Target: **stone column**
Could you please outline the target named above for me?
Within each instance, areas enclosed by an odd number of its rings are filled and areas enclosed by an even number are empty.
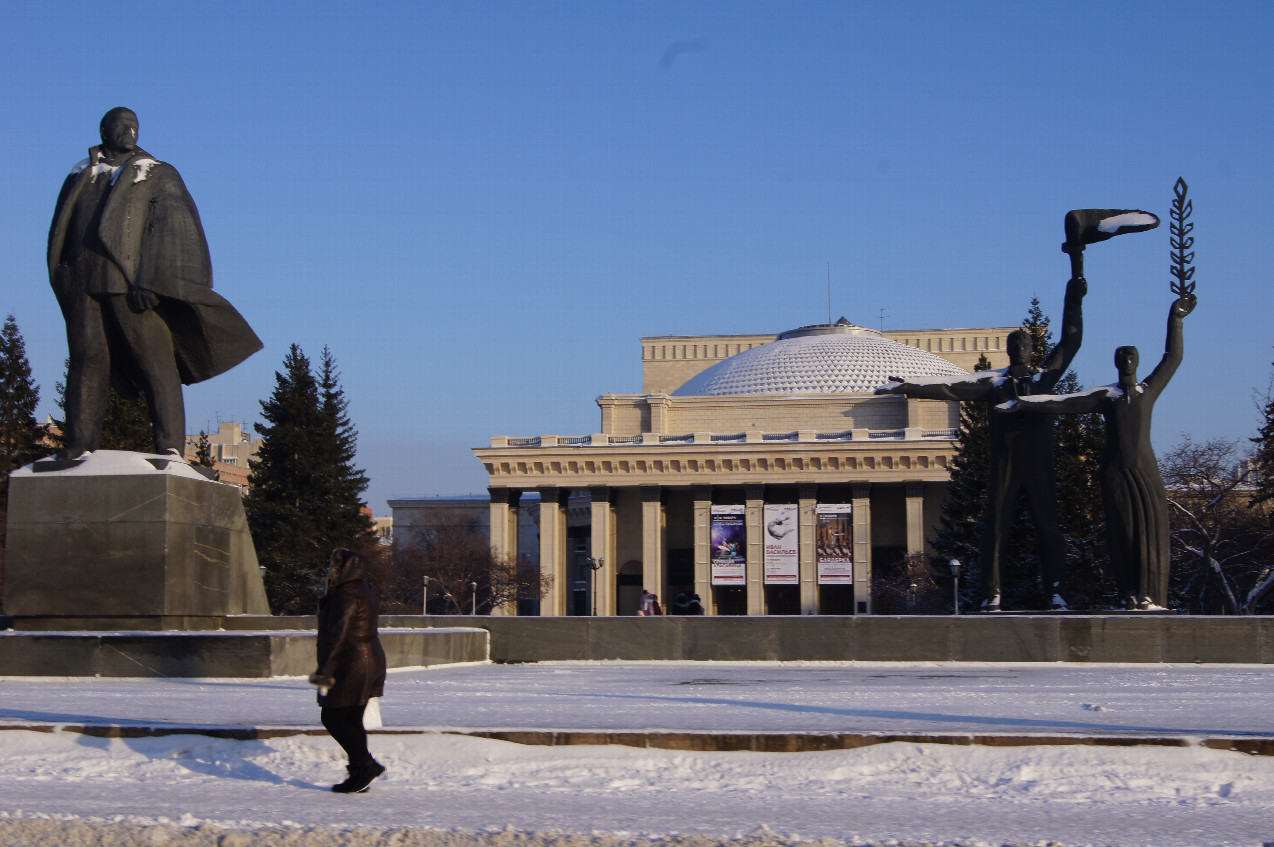
[[[871,484],[866,482],[852,483],[853,539],[854,563],[853,561],[855,614],[872,614],[871,592],[872,571],[871,554],[871,518],[870,495]]]
[[[711,520],[712,490],[710,486],[695,486],[692,493],[693,501],[694,587],[695,593],[699,594],[704,605],[706,614],[715,614],[714,596],[711,587]]]
[[[567,614],[568,580],[566,564],[566,519],[565,504],[569,491],[556,487],[545,487],[540,489],[539,531],[540,535],[540,570],[552,577],[553,583],[548,594],[541,600],[541,616],[559,616]]]
[[[924,550],[924,531],[925,527],[923,509],[925,483],[917,481],[906,481],[904,485],[905,491],[906,551],[907,555],[922,554]]]
[[[764,486],[759,484],[745,485],[745,520],[747,542],[746,569],[747,615],[766,615],[764,583]]]
[[[618,566],[611,489],[607,487],[595,487],[590,489],[591,547],[593,558],[603,560],[603,567],[592,574],[592,586],[595,593],[590,611],[594,608],[599,616],[612,616],[616,614],[616,591]]]
[[[643,584],[646,590],[658,595],[661,606],[666,606],[669,599],[664,596],[665,571],[663,511],[661,499],[661,489],[657,486],[642,486],[641,492],[642,559],[643,567]]]
[[[516,560],[519,554],[518,545],[518,510],[521,493],[518,489],[489,487],[490,503],[490,548],[493,555]]]
[[[800,603],[802,614],[818,614],[818,596],[816,546],[816,485],[808,483],[798,485],[798,544]]]
[[[510,561],[516,563],[520,554],[518,547],[519,507],[521,492],[514,488],[488,488],[490,497],[490,549],[493,556],[506,558]],[[497,616],[517,616],[517,600],[492,609],[491,614]]]

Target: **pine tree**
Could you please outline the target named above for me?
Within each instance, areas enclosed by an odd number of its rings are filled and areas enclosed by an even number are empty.
[[[350,547],[372,529],[371,519],[363,512],[362,496],[370,482],[363,471],[355,467],[357,434],[347,415],[348,403],[339,382],[339,371],[329,348],[325,346],[322,352],[318,380],[320,402],[321,436],[327,443],[324,448],[328,451],[328,478],[324,480],[326,496],[331,507],[327,517],[331,522],[330,532],[333,537],[350,539]]]
[[[1272,377],[1268,388],[1260,399],[1263,403],[1262,410],[1262,424],[1256,437],[1249,439],[1255,446],[1251,456],[1252,470],[1250,480],[1255,492],[1250,501],[1249,506],[1256,506],[1274,500],[1274,377]]]
[[[41,445],[45,434],[37,421],[35,412],[39,401],[39,390],[33,379],[29,362],[26,356],[25,343],[13,315],[8,315],[0,332],[0,469],[5,475],[51,451]],[[7,485],[0,485],[0,508],[7,508]]]
[[[1106,442],[1105,421],[1101,414],[1096,412],[1080,415],[1058,415],[1054,424],[1054,451],[1056,466],[1059,525],[1067,546],[1067,569],[1062,595],[1073,610],[1111,609],[1118,603],[1118,592],[1107,566],[1104,505],[1102,500],[1099,473]],[[1057,394],[1075,393],[1083,389],[1074,372],[1068,372],[1054,389]]]
[[[957,559],[966,567],[961,577],[963,606],[977,601],[981,592],[979,563],[989,485],[990,449],[988,408],[984,401],[968,401],[960,404],[958,446],[952,460],[951,473],[940,509],[939,529],[931,543],[941,560]],[[991,362],[982,354],[975,366],[975,372],[991,369]]]
[[[155,453],[155,440],[150,408],[144,395],[126,398],[111,387],[108,394],[107,412],[103,427],[100,449]]]
[[[195,464],[201,467],[212,469],[216,466],[212,453],[211,445],[209,437],[205,431],[200,430],[196,444]]]
[[[371,524],[360,512],[358,497],[368,484],[365,476],[353,466],[356,435],[346,415],[346,406],[333,359],[325,349],[321,377],[317,380],[303,351],[294,343],[285,357],[283,372],[276,372],[276,386],[270,398],[261,402],[263,421],[254,427],[263,438],[256,458],[251,462],[252,486],[244,504],[259,561],[266,569],[266,587],[273,611],[282,614],[311,614],[324,576],[330,551],[336,547],[355,547],[365,542]]]
[[[0,480],[0,609],[3,603],[4,565],[3,550],[7,527],[8,485],[7,474],[51,451],[42,445],[44,434],[34,415],[39,399],[39,390],[33,379],[29,362],[26,356],[25,343],[13,315],[9,314],[0,333],[0,468],[5,478]]]

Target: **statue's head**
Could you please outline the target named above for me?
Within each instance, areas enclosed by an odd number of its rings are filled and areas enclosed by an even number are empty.
[[[1136,381],[1136,374],[1139,363],[1139,352],[1135,346],[1120,346],[1115,352],[1114,359],[1116,368],[1121,382]]]
[[[116,107],[107,112],[103,117],[100,124],[100,132],[102,143],[110,152],[118,154],[131,152],[137,145],[139,125],[136,113],[125,107]]]
[[[1018,366],[1031,364],[1033,345],[1031,334],[1025,330],[1020,329],[1012,332],[1006,338],[1006,348],[1010,364]]]

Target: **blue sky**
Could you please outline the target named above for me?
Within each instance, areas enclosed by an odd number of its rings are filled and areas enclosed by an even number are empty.
[[[197,202],[213,253],[216,288],[243,312],[267,346],[235,371],[187,390],[188,429],[215,428],[218,419],[255,423],[291,342],[316,359],[326,343],[340,364],[376,514],[389,498],[484,491],[485,475],[469,451],[494,435],[583,434],[598,429],[597,394],[640,392],[640,336],[775,332],[828,319],[829,266],[832,316],[887,329],[1017,325],[1035,294],[1056,319],[1070,267],[1060,249],[1063,214],[1072,207],[1146,208],[1166,219],[1161,228],[1089,248],[1085,343],[1074,365],[1086,386],[1114,381],[1113,348],[1137,344],[1146,373],[1161,353],[1170,292],[1167,214],[1176,177],[1185,176],[1194,202],[1199,307],[1186,324],[1187,359],[1156,408],[1155,444],[1162,453],[1188,431],[1197,439],[1250,437],[1260,422],[1252,396],[1271,380],[1274,302],[1263,247],[1274,231],[1272,3],[828,3],[680,2],[340,3],[318,2],[133,3],[117,15],[87,2],[21,4],[7,13],[0,48],[11,140],[27,144],[1,175],[0,244],[6,283],[0,309],[18,318],[48,414],[66,353],[62,321],[47,281],[43,250],[60,181],[96,138],[100,115],[119,104],[139,113],[141,146],[179,169]]]

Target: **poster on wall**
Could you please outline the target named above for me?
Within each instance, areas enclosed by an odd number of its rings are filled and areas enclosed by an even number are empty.
[[[797,585],[799,581],[798,554],[798,513],[796,504],[766,504],[764,508],[764,582],[768,585]]]
[[[816,505],[816,552],[818,585],[853,585],[853,533],[851,504],[820,504]]]
[[[746,585],[746,539],[745,506],[734,506],[713,506],[711,510],[711,584],[716,585]]]

